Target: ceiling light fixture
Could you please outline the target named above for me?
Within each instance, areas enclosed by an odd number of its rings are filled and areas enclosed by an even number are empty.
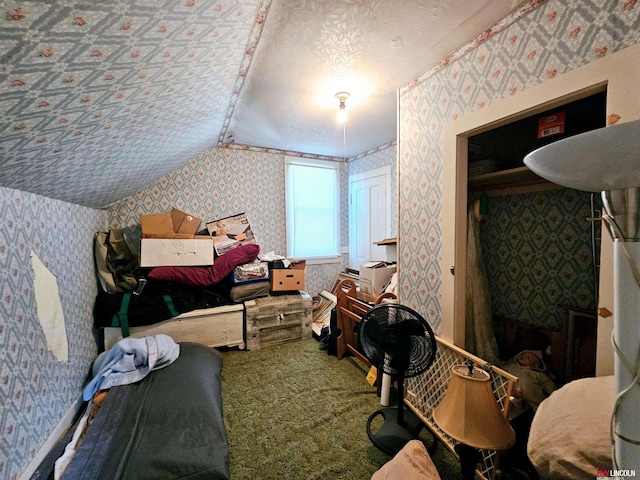
[[[339,109],[337,117],[338,123],[342,124],[346,123],[347,116],[346,113],[346,100],[350,98],[350,94],[346,92],[339,92],[334,95],[339,101]]]

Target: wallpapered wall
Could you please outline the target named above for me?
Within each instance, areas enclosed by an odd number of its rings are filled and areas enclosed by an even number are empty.
[[[139,215],[169,211],[174,207],[187,212],[202,219],[204,223],[242,212],[247,214],[262,252],[273,252],[286,256],[285,188],[284,155],[279,153],[265,152],[260,149],[226,149],[212,148],[125,200],[109,207],[109,224],[113,227],[133,226],[139,235]],[[312,296],[325,289],[330,289],[337,275],[342,268],[342,263],[308,266],[306,277],[306,289]],[[341,245],[348,245],[347,205],[342,201],[341,216]],[[347,198],[347,167],[343,166],[341,176],[341,198]]]
[[[479,224],[483,256],[491,291],[492,312],[496,315],[520,320],[554,329],[562,330],[565,306],[596,311],[596,295],[591,224],[587,219],[592,216],[591,207],[591,193],[569,189],[491,198],[489,202],[489,212]],[[595,209],[601,208],[601,203],[597,197],[594,202]],[[594,246],[599,254],[599,243],[596,238]],[[598,238],[600,235],[600,223],[596,222]]]
[[[250,151],[212,149],[105,213],[0,187],[0,206],[5,214],[0,225],[0,263],[10,267],[1,269],[0,330],[0,402],[3,411],[0,420],[0,478],[17,478],[77,397],[97,350],[91,332],[91,310],[96,291],[91,251],[93,233],[104,227],[137,223],[137,214],[182,208],[207,220],[244,210],[250,215],[263,249],[284,251],[283,155]],[[440,290],[442,125],[469,112],[640,41],[640,25],[636,2],[580,0],[544,2],[539,8],[516,13],[496,27],[490,35],[463,48],[401,91],[398,172],[398,222],[401,301],[421,311],[437,329],[440,324]],[[69,340],[69,363],[61,364],[49,353],[35,311],[29,254],[32,249],[57,277]],[[325,288],[333,282],[334,267],[313,267],[308,273],[309,289]],[[343,246],[348,240],[346,212],[342,212]],[[392,155],[384,149],[368,159],[378,168],[379,156]],[[353,171],[362,167],[360,157],[353,162]],[[342,195],[346,198],[346,173],[342,182]]]
[[[17,478],[76,399],[89,373],[89,367],[98,352],[92,332],[92,311],[96,290],[96,284],[92,252],[93,233],[106,225],[107,213],[19,191],[0,187],[0,209],[3,213],[0,225],[0,357],[0,478]],[[34,272],[31,267],[30,252],[34,252],[56,278],[66,327],[68,342],[68,362],[60,362],[50,351],[37,315],[34,291]]]
[[[640,42],[640,9],[634,1],[552,0],[547,2],[532,2],[502,21],[489,32],[445,59],[436,67],[402,89],[400,95],[398,178],[399,206],[399,282],[400,300],[423,314],[438,332],[441,324],[441,285],[440,256],[441,252],[443,128],[445,124],[497,101],[532,87],[599,58]]]
[[[213,148],[163,177],[153,184],[109,209],[109,224],[113,227],[133,227],[139,235],[139,215],[168,211],[174,207],[188,212],[207,222],[238,213],[246,212],[262,251],[286,255],[286,243],[284,155],[276,152],[266,152],[261,149],[225,149]],[[348,246],[348,176],[357,173],[386,165],[393,165],[395,171],[395,146],[391,145],[371,152],[349,162],[342,169],[340,182],[341,208],[341,245]],[[312,296],[324,290],[330,290],[338,274],[348,262],[348,254],[344,252],[341,264],[308,265],[306,275],[306,289]],[[392,182],[393,212],[395,211],[395,177]],[[396,221],[393,215],[392,232],[396,231]]]
[[[159,175],[170,171],[222,139],[258,42],[270,4],[270,0],[164,1],[117,1],[97,2],[69,0],[1,1],[0,21],[0,102],[2,106],[0,153],[4,158],[0,184],[13,185],[51,197],[100,209],[144,187]]]

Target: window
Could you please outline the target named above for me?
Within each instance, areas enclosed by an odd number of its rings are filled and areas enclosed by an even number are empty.
[[[294,157],[285,157],[286,212],[287,224],[287,258],[302,258],[320,263],[336,261],[339,257],[339,163],[335,162],[313,160]]]

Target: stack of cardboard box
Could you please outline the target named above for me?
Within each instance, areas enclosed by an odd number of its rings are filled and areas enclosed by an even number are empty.
[[[200,219],[174,208],[171,212],[146,215],[140,215],[142,234],[140,254],[140,267],[168,266],[206,266],[213,265],[214,259],[213,238],[209,235],[196,235],[202,223]]]
[[[291,261],[290,268],[272,268],[270,275],[270,290],[276,292],[286,291],[305,290],[305,284],[306,260],[301,260],[299,261]]]
[[[388,263],[384,261],[372,261],[361,265],[359,275],[360,290],[365,293],[377,296],[383,293],[390,282],[393,275],[396,271],[396,265]]]

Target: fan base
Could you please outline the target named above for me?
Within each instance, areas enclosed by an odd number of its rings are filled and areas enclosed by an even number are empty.
[[[410,440],[417,439],[424,425],[414,412],[410,410],[404,409],[403,414],[404,419],[402,424],[398,422],[398,409],[394,407],[389,407],[378,410],[369,417],[367,424],[367,434],[374,445],[379,449],[388,455],[393,456],[401,450]],[[375,433],[371,431],[371,422],[379,415],[383,416],[384,421],[383,425]]]

